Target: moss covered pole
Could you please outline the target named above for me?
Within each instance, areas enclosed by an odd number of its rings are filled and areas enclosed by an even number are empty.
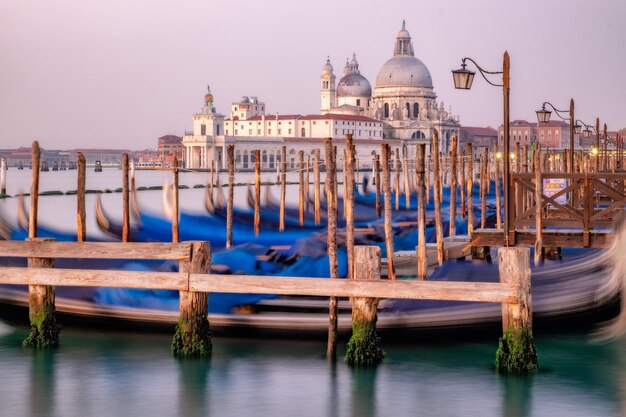
[[[212,353],[212,337],[207,316],[208,308],[208,293],[180,290],[180,314],[172,344],[172,353],[177,356],[206,356]],[[206,274],[210,271],[211,259],[210,244],[206,242],[193,242],[190,259],[186,261],[180,261],[179,271],[183,273]]]
[[[381,341],[376,332],[378,298],[353,297],[351,300],[352,304],[352,335],[348,343],[345,360],[351,366],[371,366],[380,363],[384,357],[384,353],[381,347]],[[380,248],[376,246],[355,246],[355,270],[354,279],[366,281],[380,279]]]
[[[517,303],[502,303],[502,312],[503,336],[499,341],[499,345],[496,355],[496,368],[498,372],[508,374],[526,374],[536,372],[538,368],[537,355],[532,333],[532,314],[531,287],[530,252],[529,248],[513,247],[501,247],[498,251],[500,282],[519,285],[519,298]]]
[[[344,174],[344,203],[345,205],[344,214],[346,221],[345,231],[346,235],[345,242],[348,261],[348,278],[354,278],[354,202],[355,198],[354,193],[354,159],[353,138],[351,133],[346,134],[345,159],[344,163],[345,167]]]
[[[30,332],[22,344],[27,347],[42,348],[58,346],[59,341],[59,335],[61,327],[57,322],[55,312],[55,290],[53,286],[45,285],[29,285],[29,310]],[[48,238],[37,238],[37,218],[39,183],[39,175],[41,154],[38,141],[32,143],[32,179],[30,196],[31,200],[31,206],[29,224],[29,237],[27,241],[36,242],[51,241],[55,240]],[[47,258],[28,258],[28,268],[52,268],[55,260]]]

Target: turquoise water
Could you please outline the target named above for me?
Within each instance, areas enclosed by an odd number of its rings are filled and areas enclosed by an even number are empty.
[[[0,416],[13,416],[345,416],[626,416],[626,339],[601,344],[591,342],[587,335],[540,336],[537,340],[541,371],[532,377],[503,377],[494,373],[493,362],[497,341],[443,345],[386,346],[387,358],[377,369],[352,369],[339,360],[334,366],[324,359],[325,344],[309,342],[214,339],[214,353],[210,359],[180,360],[171,356],[169,349],[170,337],[166,335],[136,335],[109,333],[93,333],[64,329],[59,349],[38,352],[21,348],[21,342],[27,333],[24,328],[0,335],[0,368],[3,382],[0,386]]]

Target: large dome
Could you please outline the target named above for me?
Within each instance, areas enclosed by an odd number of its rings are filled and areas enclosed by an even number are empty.
[[[347,97],[370,96],[372,95],[371,85],[365,77],[358,73],[351,73],[341,78],[337,86],[337,97]]]
[[[409,55],[397,55],[388,60],[380,69],[376,81],[376,88],[385,87],[416,87],[433,88],[431,76],[425,64],[416,57]]]
[[[433,88],[431,76],[427,68],[424,63],[414,56],[413,48],[410,35],[405,26],[404,20],[401,28],[396,37],[393,57],[386,62],[381,68],[376,79],[376,88],[385,87],[414,87]]]

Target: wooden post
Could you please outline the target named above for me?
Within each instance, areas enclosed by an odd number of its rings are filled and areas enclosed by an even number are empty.
[[[305,165],[305,173],[304,190],[305,200],[304,198],[305,206],[305,210],[306,212],[310,212],[309,192],[310,185],[310,181],[311,157],[308,153],[306,156]]]
[[[299,222],[300,226],[304,226],[304,202],[305,198],[304,193],[304,151],[300,150],[298,153],[299,161],[298,167],[299,175]]]
[[[425,166],[425,191],[426,201],[425,199],[426,204],[430,204],[430,175],[429,158],[425,158],[424,164]]]
[[[286,187],[286,171],[287,157],[286,146],[282,145],[281,158],[280,164],[281,172],[280,178],[281,186],[280,206],[279,213],[279,231],[284,231],[285,225],[285,209]]]
[[[403,145],[402,152],[402,156],[403,158],[402,163],[403,175],[404,179],[405,201],[405,207],[407,210],[410,209],[410,195],[411,195],[409,179],[408,165],[408,161],[407,150],[406,145]]]
[[[394,253],[392,221],[392,208],[391,195],[390,172],[390,154],[391,152],[389,144],[382,144],[383,191],[384,197],[384,222],[385,236],[388,271],[388,279],[392,280],[395,279],[395,273],[393,257]]]
[[[466,160],[464,151],[462,149],[461,153],[460,168],[460,185],[461,183],[460,190],[460,205],[462,217],[462,221],[466,219],[466,214],[465,181],[465,168]]]
[[[260,150],[254,150],[255,160],[255,190],[254,213],[254,232],[255,236],[258,236],[260,232],[260,211],[261,189],[261,154]]]
[[[180,290],[180,297],[179,318],[172,344],[172,353],[177,356],[203,356],[210,355],[212,351],[212,337],[207,316],[208,308],[208,293]],[[179,270],[184,273],[206,274],[210,271],[211,263],[211,251],[209,242],[193,242],[190,261],[180,261]]]
[[[441,181],[439,149],[439,133],[435,128],[433,132],[431,153],[433,158],[433,171],[434,181],[433,188],[435,212],[436,237],[438,265],[442,266],[444,259],[443,234],[442,222],[441,201],[440,185]]]
[[[456,236],[456,219],[457,213],[456,200],[458,181],[457,172],[458,144],[458,140],[457,136],[453,136],[450,154],[450,169],[451,173],[450,178],[450,194],[449,207],[450,213],[449,236]]]
[[[84,242],[86,239],[86,212],[85,203],[86,181],[86,162],[84,156],[80,151],[77,154],[77,224],[77,242]]]
[[[395,207],[395,211],[399,210],[400,204],[400,153],[399,148],[396,148],[395,153]]]
[[[212,159],[211,164],[210,182],[209,185],[209,200],[212,206],[213,204],[214,206],[214,189],[215,179],[216,161]]]
[[[228,145],[227,149],[228,169],[228,192],[227,205],[226,228],[226,243],[225,245],[227,249],[231,248],[233,239],[232,233],[233,219],[233,209],[234,187],[234,145]]]
[[[495,183],[496,205],[496,225],[497,229],[501,229],[502,225],[501,206],[500,178],[499,170],[498,147],[498,143],[497,139],[494,143],[495,148],[494,149],[494,171]]]
[[[175,156],[173,163],[173,202],[172,225],[172,242],[177,243],[179,242],[179,179],[178,164],[178,160]]]
[[[129,188],[129,163],[128,154],[124,153],[122,156],[122,190],[123,212],[122,238],[122,242],[129,242],[130,226],[130,211]],[[174,174],[176,179],[176,174]],[[174,220],[173,223],[174,226]]]
[[[519,301],[515,303],[502,303],[503,336],[500,340],[496,356],[496,368],[500,373],[519,374],[524,374],[536,372],[538,368],[537,355],[532,333],[532,310],[529,256],[530,250],[526,248],[514,247],[501,247],[498,252],[500,282],[519,285]]]
[[[332,138],[325,138],[326,162],[326,184],[328,225],[327,242],[327,250],[329,257],[329,262],[330,278],[338,278],[338,266],[336,237],[337,217],[337,212],[335,203],[336,162],[335,162]],[[327,348],[327,358],[333,360],[336,358],[337,333],[337,297],[330,297],[329,302],[329,328]]]
[[[467,170],[466,174],[467,200],[468,225],[467,226],[468,232],[468,236],[472,237],[471,236],[473,232],[474,217],[473,210],[473,157],[472,144],[468,142],[467,147]]]
[[[6,172],[7,168],[6,163],[6,159],[1,157],[0,162],[0,195],[6,195]]]
[[[418,229],[417,262],[417,277],[422,280],[426,278],[427,272],[426,247],[426,240],[425,225],[426,221],[425,200],[425,185],[424,181],[425,171],[425,144],[417,144],[416,163],[417,191],[417,217]]]
[[[34,141],[32,145],[32,179],[30,195],[30,206],[29,229],[29,237],[33,238],[37,237],[38,204],[39,180],[40,173],[41,157],[39,145],[37,141]]]
[[[314,219],[315,225],[320,225],[320,172],[319,168],[320,160],[320,151],[317,147],[314,151],[314,164],[313,168],[314,172]]]
[[[481,228],[485,229],[486,225],[486,202],[489,184],[488,169],[488,147],[485,146],[482,161],[481,184]]]
[[[382,212],[381,199],[381,195],[380,172],[380,155],[376,153],[375,158],[375,170],[376,192],[376,196],[375,203],[377,215],[378,218],[381,218]]]
[[[376,332],[378,298],[353,297],[351,300],[352,304],[352,335],[348,343],[346,353],[346,362],[352,366],[371,366],[380,363],[384,357],[384,353],[381,347],[381,341]],[[355,246],[355,270],[354,279],[366,281],[380,279],[380,248],[376,246]],[[390,206],[390,202],[385,203]],[[390,146],[384,144],[381,146]]]
[[[542,233],[543,229],[542,220],[542,207],[543,201],[542,196],[543,188],[541,164],[541,159],[542,155],[538,146],[534,154],[534,162],[535,196],[536,236],[536,240],[534,250],[534,262],[535,266],[541,265],[543,262],[543,240]]]
[[[57,346],[59,343],[59,335],[61,328],[56,319],[55,310],[55,290],[53,286],[45,285],[29,285],[29,309],[30,333],[23,343],[24,347],[44,348]],[[46,258],[28,258],[28,268],[54,268],[54,259]],[[29,242],[48,242],[56,240],[51,238],[36,238],[32,237],[25,240]]]
[[[354,278],[354,199],[354,158],[353,139],[352,134],[348,133],[346,136],[345,157],[344,164],[346,169],[344,171],[344,184],[345,188],[344,197],[344,201],[345,205],[344,212],[346,223],[346,243],[345,241],[348,263],[348,278]]]

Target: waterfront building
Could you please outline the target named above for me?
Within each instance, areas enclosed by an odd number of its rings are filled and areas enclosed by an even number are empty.
[[[185,133],[182,140],[184,167],[192,169],[210,169],[214,161],[222,169],[226,168],[225,154],[228,145],[235,145],[235,163],[237,169],[253,169],[254,150],[261,150],[262,169],[274,169],[281,157],[282,147],[286,146],[288,166],[295,164],[299,150],[310,156],[315,148],[319,148],[324,159],[324,138],[331,137],[338,148],[338,158],[342,159],[345,134],[352,133],[358,158],[361,167],[370,167],[375,154],[381,154],[381,143],[390,143],[393,152],[402,152],[405,148],[409,158],[414,159],[417,144],[427,144],[428,153],[434,129],[440,132],[440,149],[444,154],[449,151],[452,136],[459,134],[460,125],[458,116],[453,115],[451,109],[445,110],[443,102],[438,102],[429,70],[423,62],[415,57],[411,37],[404,24],[397,34],[392,55],[379,70],[374,89],[360,71],[356,54],[347,60],[338,83],[329,57],[325,61],[320,79],[320,114],[269,114],[266,105],[256,97],[245,96],[232,104],[229,116],[222,115],[214,107],[214,98],[209,88],[200,111],[193,116],[193,130]]]
[[[472,143],[474,149],[487,147],[490,152],[494,150],[494,146],[498,138],[498,131],[491,127],[479,127],[461,126],[459,134],[459,147],[463,147],[460,149],[465,149],[466,143]],[[498,149],[502,152],[502,147]]]
[[[570,145],[570,124],[561,120],[552,120],[546,123],[529,122],[525,120],[515,120],[510,123],[510,139],[511,149],[513,150],[516,143],[520,143],[520,146],[538,144],[544,149],[569,149]],[[504,132],[503,125],[500,125],[498,129],[498,145],[500,149],[503,149]],[[581,135],[575,135],[574,146],[575,149],[582,149],[584,144],[581,140]]]

